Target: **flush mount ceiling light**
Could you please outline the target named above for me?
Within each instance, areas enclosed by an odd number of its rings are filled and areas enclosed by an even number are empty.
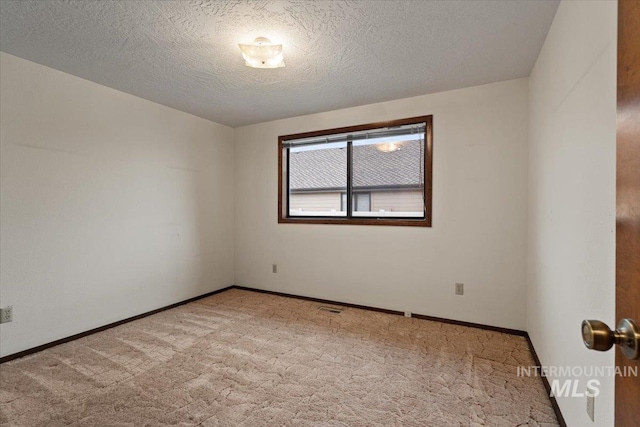
[[[268,38],[257,37],[252,44],[239,44],[244,59],[247,66],[255,68],[274,68],[285,67],[282,45],[273,44]]]

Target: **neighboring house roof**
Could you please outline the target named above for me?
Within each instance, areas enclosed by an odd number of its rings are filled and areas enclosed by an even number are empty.
[[[375,145],[353,146],[353,188],[392,187],[413,187],[420,186],[422,182],[421,157],[421,142],[413,140],[400,143],[402,149],[392,152],[381,152],[377,150]],[[332,148],[326,149],[290,152],[290,187],[291,191],[341,189],[346,187],[346,149]]]

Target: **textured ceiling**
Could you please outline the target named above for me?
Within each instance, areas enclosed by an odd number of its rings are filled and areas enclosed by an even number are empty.
[[[237,126],[528,76],[542,45],[558,5],[558,1],[345,1],[211,1],[205,0],[183,1],[16,1],[0,0],[0,50],[107,86],[230,126]],[[264,36],[284,45],[286,67],[278,69],[252,69],[245,66],[237,44],[250,41],[259,36]]]

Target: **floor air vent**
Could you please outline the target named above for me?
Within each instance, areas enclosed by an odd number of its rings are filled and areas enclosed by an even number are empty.
[[[332,307],[328,306],[319,306],[318,309],[320,311],[326,311],[335,314],[339,314],[341,313],[343,309],[341,308]]]

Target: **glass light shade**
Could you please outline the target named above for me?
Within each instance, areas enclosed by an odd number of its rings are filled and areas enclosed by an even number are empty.
[[[397,151],[401,149],[401,144],[393,142],[390,143],[386,143],[378,144],[377,143],[376,148],[378,151],[386,153],[393,152]]]
[[[282,45],[273,45],[269,39],[260,37],[261,38],[256,38],[253,44],[239,44],[244,59],[247,66],[255,68],[277,68],[285,66]]]

